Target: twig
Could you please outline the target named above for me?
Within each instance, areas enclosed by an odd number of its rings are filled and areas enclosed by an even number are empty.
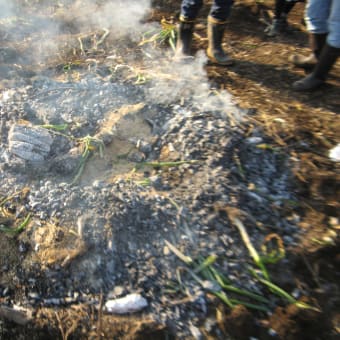
[[[28,189],[26,188],[23,189],[18,191],[17,191],[13,194],[9,196],[8,196],[1,201],[0,202],[0,206],[1,208],[4,204],[13,199],[17,196],[22,193],[26,193]]]
[[[82,40],[81,37],[78,37],[78,39],[80,46],[81,54],[84,55],[85,55],[85,53]]]
[[[99,300],[98,319],[97,328],[97,333],[99,340],[102,336],[102,324],[103,304],[103,295],[101,292]]]
[[[312,268],[310,264],[307,260],[306,256],[303,254],[301,254],[301,256],[307,268],[311,274],[313,278],[313,279],[319,288],[321,287],[321,285],[316,273],[315,272]]]
[[[67,335],[65,333],[62,323],[61,318],[59,316],[58,312],[55,312],[55,315],[58,323],[58,327],[61,333],[62,337],[63,340],[67,340]]]
[[[104,33],[100,39],[96,44],[96,48],[103,43],[109,34],[111,32],[108,29],[104,28],[103,29]]]

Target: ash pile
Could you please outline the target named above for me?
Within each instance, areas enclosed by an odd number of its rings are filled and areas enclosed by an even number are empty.
[[[281,149],[269,146],[271,142],[251,120],[251,113],[239,108],[228,93],[211,88],[205,77],[203,57],[199,56],[189,65],[174,65],[166,53],[160,56],[159,51],[136,48],[135,53],[143,56],[145,78],[140,79],[140,61],[115,54],[100,55],[94,64],[93,57],[71,71],[68,67],[24,74],[12,73],[3,84],[0,95],[1,135],[0,153],[1,175],[1,239],[13,238],[13,230],[21,229],[10,244],[15,257],[1,256],[0,297],[6,304],[32,308],[53,306],[58,307],[81,303],[98,305],[100,293],[108,300],[139,292],[147,301],[146,310],[162,323],[172,322],[180,335],[188,336],[208,313],[209,298],[205,292],[213,287],[201,285],[190,274],[185,287],[190,297],[187,304],[174,304],[172,300],[186,294],[183,289],[166,292],[170,284],[179,283],[178,269],[183,263],[176,249],[191,258],[206,258],[213,254],[219,269],[236,286],[262,295],[263,289],[248,270],[249,254],[230,216],[237,216],[245,221],[253,244],[259,249],[267,234],[276,233],[283,240],[285,247],[293,246],[297,235],[298,215],[287,216],[287,205],[294,201],[294,191],[289,158]],[[273,297],[269,304],[274,307],[278,299]],[[192,330],[184,320],[191,320]]]

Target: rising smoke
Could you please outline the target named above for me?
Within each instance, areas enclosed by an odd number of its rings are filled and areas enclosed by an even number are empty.
[[[66,0],[55,1],[33,0],[16,0],[12,2],[4,0],[0,0],[0,18],[7,18],[11,17],[11,21],[1,22],[1,30],[6,38],[10,38],[17,43],[19,38],[25,40],[22,48],[26,47],[25,54],[26,59],[30,59],[32,63],[44,63],[49,56],[58,55],[63,49],[75,47],[69,45],[69,41],[73,38],[78,38],[73,35],[82,36],[98,30],[106,29],[110,31],[110,36],[118,39],[124,36],[136,39],[140,38],[140,33],[143,29],[142,20],[150,8],[150,0],[132,0],[128,1],[114,0],[108,1],[78,0],[74,1]]]
[[[108,32],[112,48],[110,54],[115,48],[115,41],[119,41],[119,45],[133,41],[136,47],[142,36],[142,33],[155,29],[155,24],[147,23],[143,20],[150,11],[151,7],[151,0],[61,0],[57,2],[48,0],[18,0],[12,1],[0,0],[0,18],[13,16],[11,25],[0,27],[2,31],[7,29],[6,38],[11,37],[15,40],[23,39],[25,48],[23,52],[26,64],[44,65],[50,58],[59,59],[61,63],[65,62],[65,51],[79,49],[79,39],[98,31],[101,35],[104,29]],[[143,49],[145,59],[141,61],[145,64],[150,79],[146,93],[149,99],[155,103],[166,104],[177,102],[182,98],[196,102],[199,107],[209,110],[218,107],[229,110],[233,105],[229,94],[225,92],[217,97],[211,95],[210,87],[204,67],[207,61],[205,54],[201,50],[191,63],[183,64],[174,63],[171,57],[173,52],[164,50],[159,51],[145,45]]]
[[[0,0],[0,19],[6,18],[12,16],[13,14],[13,3],[9,1],[5,0]]]

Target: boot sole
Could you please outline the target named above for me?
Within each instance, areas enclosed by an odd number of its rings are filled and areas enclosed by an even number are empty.
[[[207,55],[209,59],[210,64],[214,64],[217,65],[215,64],[222,66],[230,66],[234,64],[234,61],[231,59],[228,60],[224,62],[219,61],[214,57],[208,53],[207,54]]]
[[[217,60],[213,60],[209,59],[208,62],[209,65],[213,65],[226,66],[231,66],[235,63],[232,61],[225,63],[218,62]]]
[[[319,89],[325,85],[325,83],[323,80],[322,82],[316,83],[313,84],[308,86],[303,84],[297,83],[296,85],[295,82],[292,86],[292,89],[296,92],[310,92],[315,91]]]

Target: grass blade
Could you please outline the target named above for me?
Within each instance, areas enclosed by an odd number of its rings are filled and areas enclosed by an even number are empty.
[[[210,255],[200,264],[194,269],[194,273],[196,273],[196,274],[202,271],[208,267],[209,267],[217,260],[217,256],[215,255]]]
[[[252,258],[255,263],[261,270],[264,277],[270,282],[270,278],[265,266],[261,258],[251,242],[248,234],[242,222],[236,217],[234,217],[233,220],[234,225],[237,227],[244,242]]]
[[[191,257],[185,255],[178,249],[168,241],[166,240],[165,239],[165,243],[172,252],[185,263],[189,265],[193,263],[193,261]]]
[[[0,231],[7,232],[5,233],[11,234],[13,235],[18,234],[23,231],[28,224],[30,220],[31,216],[31,214],[28,214],[25,218],[23,222],[21,222],[19,226],[15,228],[9,228],[2,225],[0,225]]]
[[[216,280],[221,287],[222,288],[229,291],[248,297],[263,303],[269,303],[269,300],[262,296],[243,289],[241,289],[230,284],[225,283],[225,282],[220,274],[213,268],[211,268],[211,269]]]

